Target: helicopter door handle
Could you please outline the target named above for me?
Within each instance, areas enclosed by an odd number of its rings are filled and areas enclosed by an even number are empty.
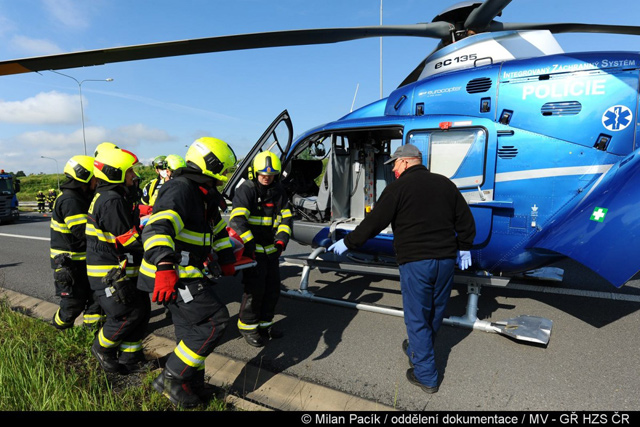
[[[479,193],[479,196],[482,201],[486,201],[486,198],[481,189],[479,185],[477,188]]]

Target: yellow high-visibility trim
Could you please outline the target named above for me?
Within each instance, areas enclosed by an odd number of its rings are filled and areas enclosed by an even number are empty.
[[[264,226],[271,226],[273,223],[273,219],[274,218],[270,217],[249,216],[248,220],[249,224],[253,225]]]
[[[289,209],[283,209],[282,208],[281,213],[282,218],[288,218],[293,216],[292,211]]]
[[[111,269],[120,267],[119,266],[119,265],[89,265],[88,263],[87,268],[87,275],[91,277],[102,277],[106,275]]]
[[[118,341],[112,341],[106,338],[103,333],[103,329],[101,328],[98,335],[98,340],[101,347],[108,348],[113,348],[119,346],[120,342]]]
[[[77,261],[82,261],[86,260],[86,252],[73,252],[65,250],[60,250],[52,248],[50,248],[50,257],[53,258],[57,255],[63,253],[68,253],[71,257],[72,260]]]
[[[172,225],[177,236],[184,227],[184,224],[179,214],[172,210],[165,210],[155,213],[153,213],[149,219],[146,225],[147,226],[161,220],[168,220]]]
[[[230,238],[226,237],[221,239],[214,241],[212,245],[213,250],[217,252],[224,249],[233,247]]]
[[[122,341],[119,347],[119,351],[123,352],[130,353],[141,351],[142,351],[143,348],[142,341],[130,342],[126,342]]]
[[[175,250],[175,244],[171,236],[167,235],[162,235],[158,234],[150,237],[144,242],[143,246],[145,251],[155,247],[164,246],[170,247],[173,250]]]
[[[216,235],[226,228],[226,223],[223,218],[221,221],[215,226],[213,230],[213,234]]]
[[[203,356],[199,355],[187,347],[184,341],[180,341],[174,350],[174,354],[187,365],[198,369],[203,366],[206,358]]]
[[[66,217],[64,220],[68,228],[71,228],[78,225],[85,224],[87,223],[87,215],[85,214],[77,214],[79,215],[74,215]]]
[[[240,235],[240,237],[244,243],[246,243],[252,240],[254,237],[250,229],[248,231]]]
[[[259,325],[257,324],[246,324],[238,320],[237,325],[237,327],[241,330],[253,330],[257,329]]]
[[[232,219],[237,216],[243,216],[247,218],[249,217],[250,213],[249,209],[241,207],[238,207],[231,210],[230,219]]]
[[[208,233],[201,233],[185,229],[182,229],[180,233],[176,236],[176,240],[179,240],[183,242],[198,246],[209,246],[211,243],[211,235]]]
[[[291,235],[292,231],[290,227],[287,225],[282,225],[284,224],[278,226],[277,233],[283,232],[289,235]]]
[[[87,223],[86,231],[86,235],[95,236],[98,240],[113,244],[117,243],[116,242],[116,236],[109,232],[106,232],[96,228],[92,223]]]
[[[50,227],[52,229],[60,233],[71,233],[71,232],[65,223],[60,223],[52,219],[51,218]]]

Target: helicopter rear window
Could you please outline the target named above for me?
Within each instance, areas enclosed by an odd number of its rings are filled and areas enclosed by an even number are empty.
[[[461,129],[443,131],[439,130],[411,132],[408,136],[408,142],[417,146],[423,154],[423,162],[431,171],[448,177],[460,188],[475,187],[482,185],[484,172],[484,158],[486,143],[486,133],[481,129]]]

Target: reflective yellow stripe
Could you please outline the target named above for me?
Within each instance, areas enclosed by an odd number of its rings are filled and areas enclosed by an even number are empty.
[[[213,230],[213,234],[216,235],[226,228],[226,223],[223,218],[221,221],[215,226]]]
[[[99,322],[106,320],[106,316],[98,314],[84,314],[83,317],[83,323],[87,325],[93,325]]]
[[[125,272],[126,276],[130,278],[134,278],[138,276],[139,271],[140,267],[138,266],[131,266],[127,265]]]
[[[257,244],[256,245],[256,252],[269,254],[277,252],[277,248],[272,244],[270,245],[264,246]]]
[[[213,250],[217,252],[219,251],[227,248],[231,248],[232,246],[231,240],[227,237],[214,241],[212,245]]]
[[[232,219],[237,216],[243,216],[247,218],[249,217],[250,213],[249,209],[241,207],[238,207],[231,210],[230,219]]]
[[[119,347],[119,351],[128,353],[132,353],[135,352],[142,351],[143,347],[142,345],[142,341],[132,342],[123,342],[125,341],[121,342]]]
[[[261,328],[267,328],[273,325],[275,323],[272,321],[268,322],[264,321],[260,321],[258,326]]]
[[[62,253],[66,253],[70,254],[72,260],[77,261],[81,261],[86,260],[86,252],[73,252],[64,250],[60,250],[51,248],[50,251],[50,257],[53,258],[57,255]]]
[[[205,356],[201,356],[189,349],[183,341],[180,342],[173,351],[179,359],[183,361],[187,365],[198,369],[204,365],[206,357]]]
[[[291,210],[287,209],[283,209],[282,211],[281,209],[281,214],[282,218],[288,218],[293,216]]]
[[[178,275],[180,279],[188,279],[199,278],[204,277],[204,275],[200,269],[194,266],[187,265],[189,266],[178,266]]]
[[[104,232],[98,229],[91,223],[87,223],[86,231],[86,235],[95,236],[98,240],[113,244],[117,243],[116,242],[116,236],[108,232]]]
[[[257,329],[258,325],[259,324],[246,324],[238,320],[237,327],[242,330],[253,330]]]
[[[291,235],[291,228],[287,225],[280,225],[277,230],[277,233],[283,232],[287,234]]]
[[[140,266],[139,273],[140,273],[148,277],[155,278],[156,267],[145,260],[143,259]]]
[[[182,229],[180,233],[176,236],[176,240],[179,240],[183,242],[198,246],[209,246],[211,243],[211,235],[208,233],[201,233],[185,229]]]
[[[149,219],[146,225],[147,226],[161,220],[168,220],[173,226],[175,234],[178,235],[183,228],[184,228],[184,224],[179,214],[172,210],[165,210],[155,213],[153,213]]]
[[[112,341],[106,338],[103,333],[103,329],[100,329],[98,336],[98,340],[101,347],[108,348],[113,348],[118,346],[119,342]]]
[[[250,229],[246,232],[239,236],[245,244],[246,243],[252,240],[254,237]]]
[[[120,267],[118,266],[120,265],[89,265],[88,263],[87,268],[87,275],[91,277],[102,277],[106,275],[111,269]]]
[[[60,233],[71,233],[71,232],[65,223],[60,223],[51,219],[50,228]]]
[[[64,220],[68,228],[71,228],[77,225],[86,224],[87,222],[87,215],[85,214],[80,214],[76,215],[70,216]]]
[[[171,236],[165,235],[156,235],[152,236],[145,241],[143,246],[145,251],[146,251],[154,247],[165,246],[169,247],[173,250],[175,250],[175,245],[173,240]]]
[[[249,224],[253,225],[257,225],[270,226],[273,224],[273,219],[274,218],[270,217],[249,216],[248,220]]]

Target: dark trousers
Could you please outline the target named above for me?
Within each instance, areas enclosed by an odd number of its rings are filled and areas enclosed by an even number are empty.
[[[54,318],[56,328],[61,329],[72,327],[77,317],[84,312],[83,322],[85,326],[92,326],[98,324],[103,318],[103,312],[100,306],[94,299],[93,294],[88,281],[87,272],[85,263],[76,261],[70,269],[73,277],[73,281],[70,294],[67,288],[61,289],[58,283],[55,284],[56,288],[56,296],[60,296],[59,309]]]
[[[279,298],[281,284],[279,266],[279,257],[275,254],[268,255],[260,254],[256,254],[257,267],[255,267],[243,270],[242,282],[244,287],[244,292],[239,314],[239,320],[246,325],[256,325],[262,322],[271,322],[275,314],[275,308]]]
[[[402,264],[399,268],[403,303],[404,319],[408,336],[409,344],[407,352],[414,366],[414,373],[419,382],[430,387],[438,386],[438,373],[435,361],[434,342],[435,336],[441,326],[452,288],[455,264],[455,259],[443,259],[441,260],[424,260]]]
[[[172,374],[186,381],[193,379],[197,372],[203,370],[206,357],[212,352],[222,337],[229,320],[229,312],[216,293],[212,283],[203,278],[195,281],[190,280],[188,285],[189,293],[193,299],[186,302],[180,292],[176,301],[168,304],[175,330],[175,334],[178,344],[168,359],[165,366]],[[179,283],[177,287],[182,288],[187,287],[184,283]]]
[[[102,353],[118,357],[120,363],[133,363],[144,359],[142,340],[146,333],[150,317],[150,301],[148,293],[136,289],[134,301],[126,305],[115,301],[113,297],[107,297],[103,291],[94,291],[94,296],[106,314],[106,321],[97,335],[93,345],[95,349]]]

